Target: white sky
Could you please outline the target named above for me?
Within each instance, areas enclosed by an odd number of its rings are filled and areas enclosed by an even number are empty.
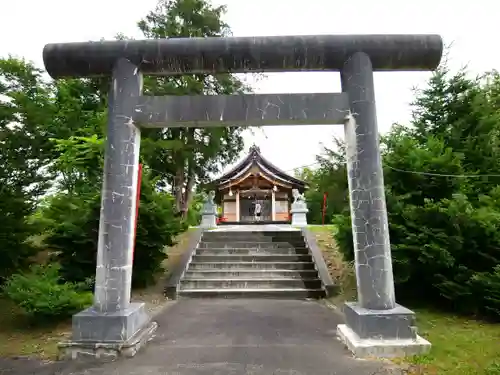
[[[420,0],[412,3],[399,0],[349,0],[345,1],[323,0],[215,0],[216,4],[225,3],[229,8],[225,18],[236,36],[294,35],[315,34],[381,34],[437,33],[442,35],[446,44],[454,43],[450,55],[451,67],[455,70],[467,64],[470,72],[475,74],[498,68],[500,64],[500,51],[497,47],[498,43],[497,28],[500,4],[492,0],[459,1],[447,0]],[[45,43],[97,40],[101,38],[111,39],[119,32],[129,36],[140,37],[135,23],[156,6],[156,0],[131,1],[127,0],[18,0],[4,2],[1,7],[0,18],[0,56],[11,54],[31,60],[42,67],[42,50]],[[321,143],[330,144],[333,134],[343,136],[342,126],[321,126],[267,127],[246,137],[246,150],[254,143],[259,145],[263,154],[275,164],[287,171],[297,167],[314,163],[314,157],[321,149]],[[405,123],[409,118],[410,112],[408,104],[412,99],[411,87],[424,85],[430,73],[376,73],[375,80],[379,130],[383,133],[388,131],[394,122]],[[266,79],[254,84],[255,90],[262,93],[340,92],[340,81],[338,73],[278,73],[267,75]]]

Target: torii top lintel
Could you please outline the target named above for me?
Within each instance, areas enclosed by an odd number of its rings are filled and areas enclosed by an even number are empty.
[[[208,74],[230,72],[235,73],[256,72],[307,71],[339,71],[354,53],[363,52],[369,55],[374,71],[412,71],[433,70],[439,65],[443,50],[442,38],[438,35],[326,35],[247,37],[172,38],[167,39],[129,40],[46,44],[43,51],[44,64],[48,72],[53,78],[68,77],[81,77],[110,75],[117,60],[123,57],[138,66],[143,74],[177,75],[199,73]]]

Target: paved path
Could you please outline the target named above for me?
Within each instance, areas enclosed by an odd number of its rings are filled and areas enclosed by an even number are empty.
[[[160,327],[154,340],[134,358],[104,364],[78,363],[72,362],[47,365],[30,372],[26,367],[25,371],[7,372],[0,371],[2,375],[50,374],[71,375],[274,375],[358,375],[393,374],[385,363],[353,359],[336,337],[336,324],[342,320],[334,311],[317,302],[311,301],[253,300],[179,300],[156,317]]]

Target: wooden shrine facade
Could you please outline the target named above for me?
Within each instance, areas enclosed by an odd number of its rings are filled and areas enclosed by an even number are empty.
[[[292,189],[297,189],[302,193],[307,187],[305,182],[287,174],[275,166],[261,155],[259,148],[255,145],[250,148],[248,155],[231,170],[215,181],[216,189],[216,200],[222,209],[221,217],[223,221],[234,223],[273,222],[289,222],[292,197]]]

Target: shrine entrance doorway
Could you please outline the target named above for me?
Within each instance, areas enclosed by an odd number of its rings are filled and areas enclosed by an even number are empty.
[[[240,194],[240,216],[239,221],[243,223],[250,223],[263,221],[267,222],[272,220],[272,195],[270,191],[262,190],[257,190],[247,193],[243,191]],[[256,215],[256,209],[257,205],[260,205],[260,215]]]

